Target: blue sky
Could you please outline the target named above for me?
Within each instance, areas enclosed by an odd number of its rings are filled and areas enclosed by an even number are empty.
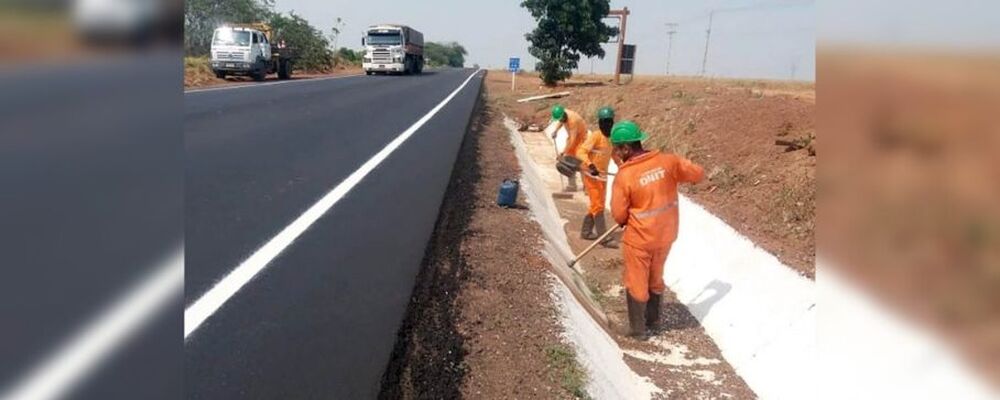
[[[729,77],[815,80],[816,5],[811,1],[777,0],[634,0],[611,2],[612,8],[628,7],[633,14],[629,17],[626,43],[637,44],[636,71],[640,74],[665,74],[667,58],[667,22],[678,22],[670,62],[670,73],[692,75],[700,73],[709,11],[716,10],[707,66],[707,75]],[[339,46],[360,47],[360,34],[366,26],[383,22],[407,24],[423,32],[427,41],[458,41],[468,49],[467,65],[478,64],[484,67],[500,68],[505,66],[509,56],[521,56],[522,68],[533,69],[534,61],[528,53],[524,34],[533,29],[536,23],[517,0],[440,0],[361,2],[354,0],[277,0],[277,8],[282,11],[293,10],[327,33],[338,16],[344,20]],[[616,46],[606,45],[607,57],[592,64],[596,73],[612,73]],[[590,72],[591,60],[583,59],[580,64],[580,72]]]

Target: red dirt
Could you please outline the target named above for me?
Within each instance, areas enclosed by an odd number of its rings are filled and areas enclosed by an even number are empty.
[[[256,82],[252,78],[245,76],[229,76],[224,79],[220,79],[216,78],[207,65],[207,59],[197,58],[185,58],[185,65],[184,88],[187,89],[215,87],[252,84]],[[361,69],[356,67],[337,67],[330,71],[323,72],[309,71],[294,71],[291,80],[298,80],[318,78],[332,76],[340,76],[362,74]],[[265,78],[265,82],[272,81],[277,81],[280,79],[274,74],[270,74]]]
[[[1000,241],[1000,130],[996,122],[996,112],[1000,107],[1000,57],[951,54],[909,54],[835,50],[822,53],[824,107],[819,116],[823,128],[835,140],[823,142],[822,246],[825,259],[895,308],[947,337],[1000,388]]]
[[[805,150],[787,151],[774,143],[776,139],[805,139],[815,134],[815,92],[812,84],[787,82],[655,77],[638,77],[630,84],[544,88],[535,76],[528,74],[519,77],[517,90],[511,93],[509,74],[492,74],[488,78],[505,110],[523,122],[545,125],[552,105],[559,103],[579,111],[591,122],[596,123],[596,110],[603,105],[614,106],[618,119],[633,119],[651,135],[646,145],[687,156],[704,167],[708,178],[705,182],[682,190],[694,200],[799,273],[810,278],[815,276],[815,246],[816,158]],[[572,91],[568,97],[523,103],[514,103],[517,98],[558,91]],[[584,78],[605,82],[605,77]]]

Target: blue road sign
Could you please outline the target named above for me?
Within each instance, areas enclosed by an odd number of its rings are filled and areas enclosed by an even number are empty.
[[[513,72],[519,71],[519,66],[520,58],[518,57],[511,57],[509,60],[509,67],[508,69]]]

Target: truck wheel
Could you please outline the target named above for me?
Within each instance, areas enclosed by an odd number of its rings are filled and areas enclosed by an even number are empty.
[[[365,74],[369,76],[370,76],[374,73],[371,71],[365,71]]]
[[[289,60],[284,60],[279,63],[278,70],[278,75],[279,79],[284,80],[290,79],[291,75],[291,64]]]
[[[266,76],[265,75],[264,71],[254,71],[256,72],[252,72],[251,76],[254,81],[264,81]]]
[[[225,79],[226,75],[227,74],[223,71],[216,71],[215,74],[216,78],[221,79]]]

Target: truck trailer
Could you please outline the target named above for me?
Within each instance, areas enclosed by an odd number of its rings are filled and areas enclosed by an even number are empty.
[[[403,25],[384,24],[370,26],[365,32],[362,38],[362,44],[365,49],[363,60],[363,68],[368,76],[376,73],[389,73],[418,74],[422,72],[424,64],[423,49],[424,45],[423,34],[413,28]]]

